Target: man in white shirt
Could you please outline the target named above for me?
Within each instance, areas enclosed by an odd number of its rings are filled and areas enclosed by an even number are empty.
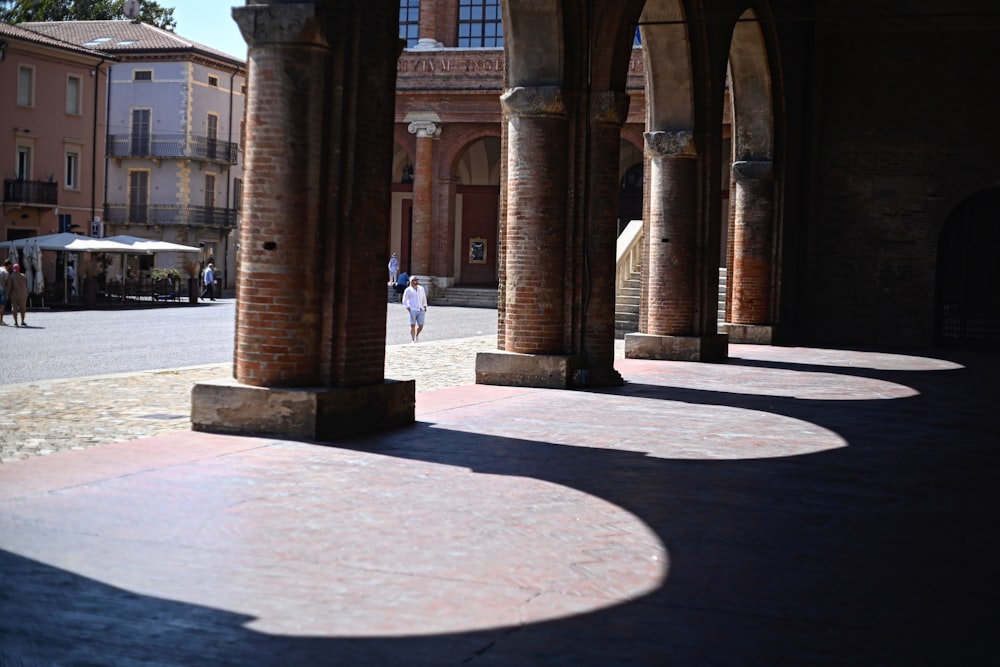
[[[409,285],[404,292],[402,298],[402,302],[405,308],[409,311],[410,321],[411,343],[417,343],[425,321],[425,313],[427,309],[427,299],[425,290],[419,283],[419,278],[415,276],[410,278]]]

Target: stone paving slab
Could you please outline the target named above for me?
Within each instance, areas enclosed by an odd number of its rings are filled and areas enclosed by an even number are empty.
[[[0,386],[0,463],[40,455],[190,430],[190,389],[198,382],[232,376],[232,364],[215,365]],[[497,337],[490,335],[463,339],[422,342],[417,344],[388,346],[386,356],[386,377],[394,379],[416,378],[418,392],[475,383],[475,353],[495,349]]]
[[[844,665],[885,666],[992,665],[1000,588],[992,530],[1000,507],[1000,426],[995,417],[998,362],[995,356],[896,355],[838,350],[733,346],[728,364],[619,360],[626,386],[593,392],[463,385],[418,395],[419,421],[411,427],[326,445],[185,431],[11,462],[0,469],[0,664],[229,665],[680,667]]]

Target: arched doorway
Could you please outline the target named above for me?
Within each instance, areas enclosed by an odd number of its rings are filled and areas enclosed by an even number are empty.
[[[971,196],[955,208],[945,223],[939,240],[938,255],[935,339],[939,344],[965,346],[991,345],[1000,340],[1000,295],[994,287],[995,266],[1000,253],[1000,188],[994,188]]]
[[[455,166],[457,180],[456,193],[456,207],[459,214],[456,224],[457,253],[456,262],[457,271],[456,282],[464,286],[478,285],[496,287],[497,280],[499,188],[500,178],[500,137],[484,137],[473,142],[461,153]]]
[[[389,227],[389,244],[390,252],[396,252],[399,258],[400,270],[410,273],[410,263],[412,240],[413,181],[414,173],[412,157],[406,149],[397,142],[394,144],[391,186],[392,196],[391,213],[392,217]]]

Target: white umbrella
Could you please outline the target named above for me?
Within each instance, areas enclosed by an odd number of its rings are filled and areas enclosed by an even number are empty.
[[[95,238],[65,232],[62,233],[33,237],[0,243],[0,249],[7,248],[24,248],[29,241],[41,250],[73,252],[120,252],[129,253],[134,252],[131,246],[103,239]]]
[[[9,251],[8,258],[13,264],[19,263],[18,254],[16,249],[14,245],[10,245]]]
[[[33,293],[34,275],[34,268],[35,264],[34,259],[34,248],[31,243],[26,243],[23,252],[24,262],[24,266],[22,266],[22,272],[25,276],[27,286],[29,293]]]
[[[26,247],[31,251],[31,260],[29,263],[33,271],[33,281],[29,281],[29,290],[35,294],[40,294],[44,293],[45,282],[41,264],[41,251],[36,241],[32,241]]]
[[[201,252],[200,248],[166,241],[156,240],[126,235],[117,235],[102,239],[130,246],[136,253],[179,252]]]

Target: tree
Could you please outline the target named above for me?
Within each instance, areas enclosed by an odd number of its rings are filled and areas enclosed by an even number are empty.
[[[0,0],[0,21],[14,24],[23,22],[85,20],[111,20],[126,19],[123,9],[124,0]],[[176,27],[176,21],[173,17],[174,7],[162,7],[156,0],[145,0],[140,3],[139,19],[143,22],[171,31]]]

